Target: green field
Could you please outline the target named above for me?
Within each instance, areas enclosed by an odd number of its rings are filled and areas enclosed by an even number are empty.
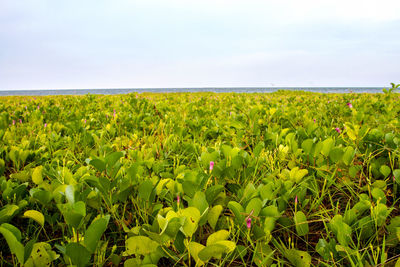
[[[400,263],[400,165],[400,96],[396,93],[374,94],[326,94],[281,91],[271,94],[251,94],[179,93],[28,97],[0,97],[0,266],[24,265],[29,266],[113,266],[273,266],[371,266]]]

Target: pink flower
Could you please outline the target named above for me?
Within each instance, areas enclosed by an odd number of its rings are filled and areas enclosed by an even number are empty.
[[[210,162],[209,170],[212,171],[214,167],[214,163],[215,162],[211,161]]]
[[[87,121],[86,122],[86,118],[84,121],[85,125]]]
[[[115,119],[116,113],[115,108],[113,111],[113,116]]]
[[[177,199],[177,203],[179,206],[180,202],[180,196],[178,194]]]
[[[22,124],[22,120],[20,118],[19,120],[20,124]]]
[[[296,194],[295,199],[295,205],[299,204],[298,203],[298,196]]]
[[[40,106],[38,104],[37,109],[40,109]]]
[[[316,119],[313,119],[314,123],[316,123]]]
[[[347,105],[350,109],[353,108],[352,104],[351,103],[347,103]]]
[[[15,125],[15,120],[13,120],[12,124]]]
[[[251,227],[251,218],[250,217],[246,219],[247,228],[250,229]]]
[[[341,131],[340,128],[335,128],[335,129],[340,135]]]
[[[47,123],[45,123],[44,126],[45,129],[47,127]]]

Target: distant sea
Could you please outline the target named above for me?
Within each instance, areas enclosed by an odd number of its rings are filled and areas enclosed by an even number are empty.
[[[136,92],[139,93],[149,92],[156,93],[168,93],[187,92],[191,93],[198,92],[232,93],[271,93],[280,90],[299,91],[303,91],[325,93],[382,93],[383,87],[214,87],[208,87],[206,88],[148,88],[143,89],[139,88],[107,89],[57,89],[35,90],[0,90],[0,96],[13,96],[11,95],[27,96],[62,95],[75,95],[98,94],[110,95],[115,94],[124,94]]]

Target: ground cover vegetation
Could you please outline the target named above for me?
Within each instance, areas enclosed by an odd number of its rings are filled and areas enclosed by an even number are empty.
[[[390,92],[383,94],[326,94],[281,91],[270,94],[247,94],[181,93],[27,97],[0,97],[0,260],[2,266],[22,265],[27,266],[103,266],[123,264],[127,266],[370,266],[399,263],[400,217],[399,206],[400,192],[400,101],[399,94]]]

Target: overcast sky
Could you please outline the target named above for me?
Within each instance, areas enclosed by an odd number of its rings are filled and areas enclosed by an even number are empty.
[[[294,86],[388,86],[390,82],[400,83],[400,0],[369,0],[279,0],[275,1],[231,0],[145,0],[141,1],[115,0],[48,0],[0,0],[0,89],[109,88],[187,87]]]

